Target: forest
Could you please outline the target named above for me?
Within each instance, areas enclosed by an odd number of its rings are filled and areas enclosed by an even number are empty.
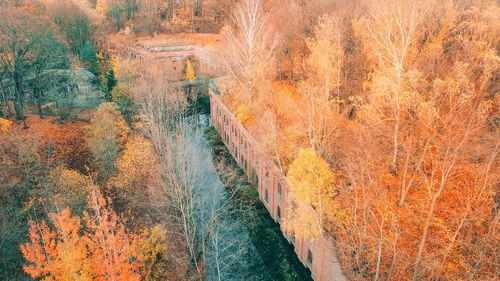
[[[281,229],[295,238],[331,240],[346,280],[496,280],[500,278],[500,111],[500,3],[492,0],[0,0],[0,280],[310,280],[335,280],[328,276],[318,277],[294,255],[293,245],[281,236]],[[289,210],[279,223],[268,218],[257,191],[257,180],[245,177],[208,119],[210,108],[209,87],[217,83],[219,97],[287,179]]]

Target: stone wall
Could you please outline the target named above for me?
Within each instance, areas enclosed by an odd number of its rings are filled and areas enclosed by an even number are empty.
[[[304,265],[310,269],[313,279],[317,281],[341,281],[346,280],[340,267],[332,241],[325,237],[313,240],[301,238],[295,238],[282,227],[282,218],[286,217],[288,209],[288,184],[286,178],[276,165],[264,152],[253,138],[223,103],[213,83],[209,89],[211,110],[211,118],[213,126],[217,129],[229,151],[240,167],[244,170],[250,179],[257,179],[259,197],[267,209],[271,217],[279,224],[284,236],[293,246],[298,257]]]

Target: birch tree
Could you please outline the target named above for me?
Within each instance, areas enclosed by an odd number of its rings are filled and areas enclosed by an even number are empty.
[[[266,75],[266,71],[272,66],[273,60],[273,54],[278,42],[276,32],[271,29],[269,25],[269,18],[265,13],[263,9],[263,4],[261,0],[244,0],[236,8],[233,13],[231,24],[225,31],[224,35],[225,51],[222,55],[225,66],[228,71],[238,82],[241,87],[246,92],[248,103],[252,103],[255,94],[256,86],[262,78]]]
[[[299,87],[304,97],[305,103],[305,111],[298,111],[304,121],[309,141],[311,147],[320,153],[324,152],[326,148],[330,145],[335,137],[335,129],[339,126],[333,122],[334,116],[340,114],[340,110],[342,102],[340,89],[344,52],[342,45],[342,25],[340,19],[326,15],[319,18],[314,30],[314,37],[306,39],[306,43],[309,50],[310,54],[306,62],[308,71],[307,73],[308,77],[301,83]]]
[[[373,79],[375,88],[381,85],[371,98],[379,100],[374,105],[380,106],[374,109],[378,114],[383,122],[391,122],[392,126],[392,152],[391,171],[397,174],[398,166],[398,151],[401,144],[400,129],[402,116],[401,115],[405,108],[404,99],[409,100],[404,96],[410,94],[404,87],[408,65],[415,54],[415,44],[420,32],[420,25],[424,15],[426,5],[415,0],[381,1],[372,1],[369,16],[363,19],[363,28],[366,32],[366,38],[367,42],[374,52],[377,63],[377,67]],[[385,109],[389,110],[387,114]]]

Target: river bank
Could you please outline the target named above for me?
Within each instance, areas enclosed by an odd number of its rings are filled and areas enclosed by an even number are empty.
[[[253,183],[248,180],[244,172],[232,158],[229,152],[223,143],[219,134],[213,127],[205,128],[205,134],[210,142],[213,150],[213,159],[214,165],[221,176],[221,180],[228,192],[234,195],[231,200],[236,201],[240,204],[245,204],[247,208],[243,208],[246,214],[240,214],[241,219],[248,229],[249,236],[253,245],[256,249],[262,261],[260,265],[254,269],[251,280],[312,280],[310,272],[298,259],[291,244],[283,237],[279,226],[269,215],[265,207],[259,200],[257,190]],[[227,170],[235,171],[227,177]]]

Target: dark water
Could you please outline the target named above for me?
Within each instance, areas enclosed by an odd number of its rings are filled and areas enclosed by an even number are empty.
[[[303,281],[312,280],[310,272],[298,259],[291,244],[284,238],[278,225],[269,215],[263,204],[259,201],[256,187],[246,179],[244,172],[237,165],[222,142],[216,130],[210,126],[209,114],[209,102],[205,87],[198,92],[199,101],[192,103],[190,119],[193,129],[190,137],[188,162],[198,171],[193,177],[199,187],[195,193],[200,210],[199,215],[201,228],[200,237],[205,237],[204,241],[206,252],[206,267],[209,280],[292,280]],[[220,159],[226,159],[224,166],[218,164]],[[228,171],[232,174],[230,181],[226,175]]]

